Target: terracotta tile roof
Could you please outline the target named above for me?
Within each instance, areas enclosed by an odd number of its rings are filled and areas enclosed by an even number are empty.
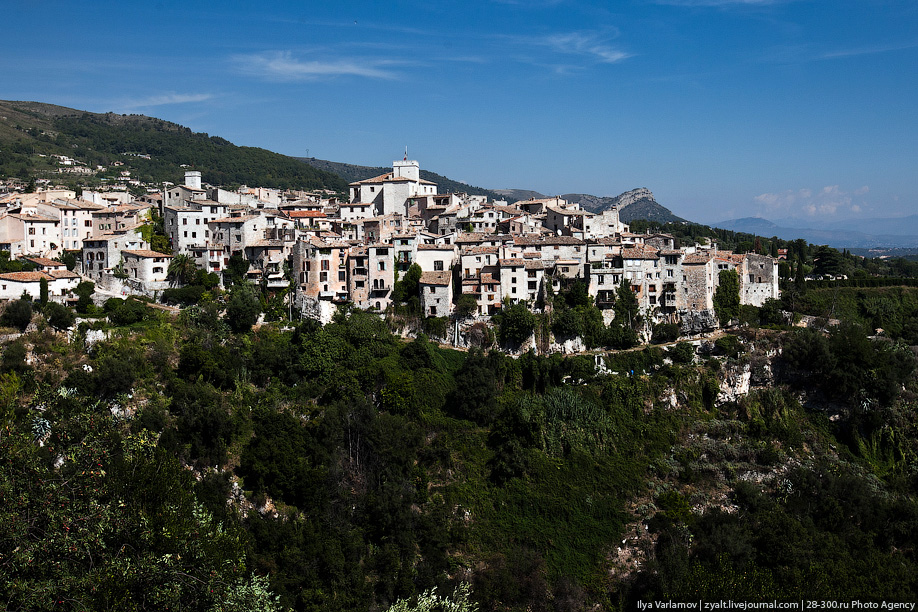
[[[421,276],[419,280],[419,284],[431,285],[448,286],[451,284],[452,273],[448,271],[435,271],[431,272],[422,272]]]
[[[462,254],[465,255],[492,254],[497,254],[499,250],[499,247],[493,246],[474,246],[470,247],[466,247],[462,250]]]
[[[241,215],[243,216],[231,217],[225,217],[213,220],[209,223],[240,223],[252,220],[258,218],[258,215]]]
[[[514,237],[514,244],[525,246],[537,246],[546,245],[550,246],[561,245],[582,245],[587,244],[583,240],[570,236],[544,236],[520,235]]]
[[[363,184],[378,184],[388,182],[399,182],[410,181],[428,185],[436,185],[436,183],[422,179],[415,181],[407,177],[396,176],[392,171],[388,173],[367,179],[350,183],[349,186],[357,186]]]
[[[30,272],[18,272],[0,273],[0,279],[9,281],[26,282],[38,282],[42,279],[50,279],[49,275],[43,272],[35,271]]]
[[[622,249],[622,259],[636,259],[653,260],[660,259],[657,253],[657,249],[647,245],[636,245],[628,247]]]
[[[143,258],[171,258],[174,256],[172,255],[158,252],[146,249],[142,250],[123,250],[122,253],[128,255]]]
[[[56,223],[60,221],[59,218],[40,214],[25,214],[20,213],[16,214],[11,214],[7,216],[25,221],[38,222],[54,222]]]
[[[26,257],[25,260],[34,263],[39,266],[43,267],[56,268],[64,268],[66,267],[64,263],[47,258],[39,257]]]
[[[440,244],[420,244],[416,246],[418,250],[432,250],[454,251],[455,249],[454,245]]]
[[[322,211],[306,210],[292,210],[290,211],[285,211],[285,215],[291,218],[324,218],[328,216]]]
[[[707,254],[696,254],[698,253],[688,255],[684,258],[682,263],[691,265],[694,264],[708,264],[711,260],[711,256]]]
[[[48,271],[49,275],[56,279],[66,279],[81,278],[79,274],[73,272],[65,269],[66,270],[54,270]]]

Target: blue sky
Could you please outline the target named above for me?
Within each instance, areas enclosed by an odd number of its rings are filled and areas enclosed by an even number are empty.
[[[677,214],[703,223],[745,216],[810,220],[913,214],[918,200],[918,3],[913,0],[630,0],[603,3],[557,0],[334,2],[61,2],[6,0],[0,58],[0,99],[43,101],[98,112],[141,113],[166,119],[246,145],[349,163],[386,166],[407,152],[424,168],[483,187],[533,189],[549,195],[573,192],[612,195],[645,186]]]

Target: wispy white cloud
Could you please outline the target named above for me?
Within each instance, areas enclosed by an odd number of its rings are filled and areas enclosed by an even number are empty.
[[[550,36],[545,39],[547,45],[558,53],[575,54],[589,57],[600,63],[617,63],[629,58],[632,54],[617,49],[607,44],[602,36],[595,33],[581,32],[571,32],[573,33],[559,34]]]
[[[835,59],[868,55],[897,51],[911,49],[918,47],[918,41],[913,42],[896,44],[887,44],[840,50],[825,53],[820,56],[820,59]]]
[[[819,216],[823,217],[849,213],[861,213],[864,198],[869,192],[869,186],[863,186],[851,192],[844,191],[837,185],[831,185],[815,191],[808,188],[789,190],[779,193],[766,193],[756,196],[754,200],[760,207],[759,214],[772,217],[780,215],[795,217],[802,216],[812,217]]]
[[[353,76],[380,79],[396,79],[400,75],[387,68],[397,63],[390,60],[351,58],[343,58],[330,60],[320,59],[302,59],[295,57],[290,51],[277,51],[248,55],[240,55],[233,58],[234,62],[240,71],[246,74],[276,81],[294,81],[313,80],[341,76]]]
[[[196,94],[185,94],[170,92],[171,93],[155,94],[144,98],[124,100],[117,104],[118,107],[124,109],[132,109],[177,104],[195,103],[209,100],[215,97],[213,94],[206,93]]]

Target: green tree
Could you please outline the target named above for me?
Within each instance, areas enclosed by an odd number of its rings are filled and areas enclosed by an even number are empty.
[[[477,300],[474,295],[465,293],[459,295],[459,297],[457,301],[455,310],[456,314],[459,318],[467,318],[473,315],[477,312],[478,305]]]
[[[503,313],[500,319],[500,335],[502,342],[509,342],[517,345],[521,344],[531,336],[535,327],[536,319],[525,304],[518,303],[513,305]]]
[[[739,281],[738,276],[735,270],[721,270],[718,276],[719,282],[713,298],[714,309],[722,326],[728,325],[730,321],[738,318],[740,309],[739,286]]]
[[[246,278],[246,274],[250,266],[250,262],[238,251],[232,254],[228,261],[225,273],[229,283],[233,285],[243,283]]]
[[[94,283],[90,281],[83,281],[78,284],[74,290],[74,292],[78,297],[76,308],[77,312],[81,314],[88,314],[94,306],[94,304],[91,296],[93,295],[95,287]]]
[[[55,302],[49,302],[43,311],[47,321],[54,329],[61,330],[68,329],[74,324],[75,316],[71,309]]]
[[[175,256],[170,263],[168,268],[167,275],[170,281],[174,284],[189,285],[195,282],[198,269],[193,259],[186,254],[181,253]]]
[[[48,281],[46,277],[42,277],[40,280],[40,294],[39,303],[41,308],[44,308],[48,304],[49,294],[49,290]]]
[[[633,329],[640,324],[639,305],[637,298],[631,287],[630,281],[624,277],[616,291],[615,301],[613,307],[615,318],[619,325],[625,328]]]
[[[842,255],[835,249],[824,245],[817,247],[814,257],[814,273],[818,275],[829,276],[836,276],[844,274],[845,270],[845,261]]]
[[[249,331],[256,322],[261,311],[261,305],[254,288],[250,283],[240,283],[232,287],[226,309],[226,322],[235,333],[243,333]]]
[[[393,289],[393,300],[399,303],[407,303],[412,297],[417,298],[419,294],[419,283],[422,273],[422,269],[417,263],[413,263],[402,278],[397,281]]]

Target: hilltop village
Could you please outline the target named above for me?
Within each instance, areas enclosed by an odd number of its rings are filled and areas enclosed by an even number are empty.
[[[127,192],[82,192],[50,189],[33,193],[12,193],[0,198],[0,249],[33,264],[35,271],[0,273],[0,298],[15,299],[26,293],[37,297],[42,277],[48,283],[51,299],[66,301],[80,280],[91,280],[100,290],[116,295],[143,295],[154,298],[177,282],[169,267],[177,256],[223,278],[234,255],[248,262],[247,278],[270,291],[292,288],[292,302],[303,314],[327,322],[341,303],[381,314],[391,307],[395,282],[417,263],[420,312],[427,317],[450,317],[461,297],[468,294],[464,315],[486,317],[519,302],[538,312],[547,297],[580,280],[608,323],[617,289],[628,283],[646,320],[713,327],[713,300],[722,270],[734,270],[738,277],[740,303],[757,306],[778,295],[778,260],[766,255],[718,250],[716,244],[679,245],[670,234],[631,232],[614,207],[595,215],[559,197],[508,202],[462,193],[440,194],[435,183],[421,179],[418,161],[404,159],[393,162],[391,172],[350,184],[347,202],[328,192],[305,192],[243,187],[234,191],[203,185],[200,171],[186,170],[184,183],[135,198]],[[151,220],[159,216],[171,249],[151,250]],[[76,256],[72,272],[59,260],[64,252]]]

